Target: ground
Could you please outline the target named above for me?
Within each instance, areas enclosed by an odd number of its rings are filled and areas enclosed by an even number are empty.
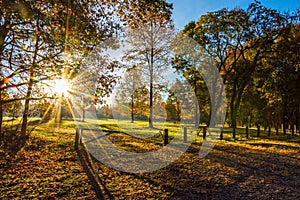
[[[20,150],[16,153],[7,152],[0,148],[0,199],[95,199],[96,197],[89,180],[81,166],[76,153],[74,150],[74,126],[68,127],[56,128],[52,126],[44,125],[39,127],[31,134],[29,142]]]
[[[242,139],[234,141],[228,139],[218,142],[212,151],[204,158],[199,158],[198,153],[203,140],[200,136],[181,157],[169,166],[151,173],[130,174],[112,169],[94,159],[94,164],[101,183],[101,190],[106,198],[115,199],[297,199],[300,194],[300,164],[299,160],[300,154],[299,136],[284,135],[267,137],[262,130],[261,138],[254,138],[254,132],[249,140]],[[14,155],[10,155],[1,148],[0,169],[0,199],[95,199],[96,195],[74,149],[75,127],[69,122],[61,125],[61,129],[44,125],[38,127],[30,136],[30,141]],[[144,149],[153,150],[162,148],[161,143],[157,142],[146,145],[144,141],[119,132],[109,133],[109,137],[116,145],[136,152],[140,143]]]
[[[298,143],[286,142],[281,142],[269,140],[252,140],[245,142],[240,142],[220,141],[210,153],[209,155],[201,159],[197,156],[200,149],[201,143],[195,143],[175,162],[167,167],[152,173],[140,174],[129,174],[111,169],[98,162],[97,166],[99,174],[105,186],[112,196],[118,199],[299,199],[300,193],[300,183],[299,179],[300,175],[300,146]],[[120,134],[115,133],[117,138],[121,138]],[[119,142],[124,145],[124,138]]]

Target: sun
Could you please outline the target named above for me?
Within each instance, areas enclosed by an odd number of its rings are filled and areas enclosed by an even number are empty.
[[[70,89],[70,85],[67,80],[63,79],[57,79],[53,80],[53,82],[52,87],[54,91],[54,92],[60,95],[66,94],[69,90]]]

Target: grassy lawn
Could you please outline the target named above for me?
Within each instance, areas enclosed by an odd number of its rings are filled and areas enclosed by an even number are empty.
[[[300,151],[299,136],[284,135],[280,132],[277,137],[273,131],[269,138],[266,131],[261,130],[260,138],[256,138],[257,132],[255,128],[249,129],[250,139],[246,141],[245,128],[237,128],[237,138],[234,142],[232,138],[232,130],[229,128],[224,128],[224,140],[218,142],[212,151],[205,158],[199,159],[198,154],[203,141],[201,135],[196,140],[187,151],[176,161],[167,167],[151,173],[129,174],[112,169],[99,162],[96,162],[98,173],[111,195],[120,199],[286,199],[298,199],[300,192],[298,189],[300,186],[299,176],[300,178]],[[141,152],[156,150],[162,148],[162,143],[153,143],[153,138],[148,143],[143,139],[138,139],[127,134],[123,134],[115,125],[113,121],[106,120],[98,122],[101,124],[110,124],[110,130],[115,129],[115,133],[108,136],[117,145],[124,148],[129,151]],[[178,130],[179,124],[167,123],[162,128],[168,128],[174,133]],[[147,126],[147,123],[139,122],[135,122],[141,126]],[[131,123],[122,121],[118,123]]]
[[[104,132],[108,131],[112,131],[116,132],[125,133],[134,137],[147,139],[147,141],[151,141],[155,143],[162,144],[163,144],[163,139],[164,129],[168,129],[168,132],[170,140],[176,136],[176,134],[183,134],[183,130],[184,129],[180,128],[180,124],[178,124],[171,122],[155,122],[153,123],[154,127],[155,128],[149,128],[148,126],[148,122],[144,121],[136,121],[133,123],[129,122],[131,121],[122,120],[118,120],[118,121],[110,119],[102,119],[97,122],[100,126],[101,130],[105,131]]]
[[[142,138],[147,138],[153,141],[163,144],[162,134],[164,129],[169,129],[169,136],[170,140],[178,134],[183,135],[183,127],[181,127],[179,123],[167,122],[158,122],[154,123],[154,129],[148,128],[148,121],[135,121],[133,124],[129,121],[124,120],[120,120],[116,121],[112,119],[102,119],[95,122],[100,125],[101,130],[106,131],[111,131],[123,133]],[[273,141],[277,141],[300,142],[300,135],[296,133],[293,137],[289,131],[285,136],[281,130],[277,136],[276,132],[273,128],[269,137],[268,134],[268,130],[264,130],[261,128],[259,137],[257,137],[257,127],[249,128],[249,139],[246,138],[246,131],[244,127],[238,127],[236,130],[236,139],[233,139],[232,134],[232,128],[224,127],[222,131],[223,133],[223,140],[227,141],[246,142],[265,139]],[[187,128],[189,135],[190,133],[197,134],[196,130],[193,124],[182,125]],[[195,138],[196,141],[200,142],[204,141],[202,139],[203,131],[199,131],[199,136]]]
[[[203,141],[200,133],[187,152],[169,166],[151,173],[130,174],[112,169],[95,160],[96,169],[104,188],[103,192],[107,194],[114,199],[297,199],[300,195],[299,189],[300,185],[300,154],[299,133],[292,137],[290,133],[286,135],[280,133],[277,137],[273,131],[269,138],[266,131],[261,130],[261,137],[256,139],[256,129],[249,129],[250,135],[249,141],[245,139],[245,131],[242,127],[237,129],[237,140],[231,140],[232,131],[229,127],[223,130],[224,140],[219,140],[213,150],[204,158],[200,159],[198,154]],[[70,120],[64,120],[58,128],[54,123],[41,124],[31,133],[29,141],[16,153],[12,155],[0,148],[0,199],[96,199],[95,194],[74,150],[75,126],[74,122]],[[102,130],[106,132],[113,143],[129,151],[138,152],[154,151],[163,147],[163,140],[159,131],[165,128],[169,128],[170,140],[177,132],[182,133],[182,129],[179,124],[169,123],[159,123],[154,125],[157,129],[147,129],[147,122],[136,122],[135,125],[127,121],[121,121],[117,123],[112,120],[99,120],[92,123],[100,125]],[[127,130],[131,130],[137,135],[126,134]],[[80,126],[85,126],[85,123],[75,122]],[[36,125],[33,118],[31,128]],[[11,126],[9,119],[6,125]]]

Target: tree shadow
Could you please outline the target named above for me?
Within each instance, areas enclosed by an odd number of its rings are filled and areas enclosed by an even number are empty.
[[[1,140],[0,147],[7,155],[12,156],[16,155],[24,146],[26,143],[27,138],[22,137],[20,133],[20,132],[13,130],[7,130],[3,132]]]
[[[285,144],[269,143],[259,142],[255,142],[257,143],[248,143],[248,145],[259,147],[267,148],[271,148],[273,147],[281,149],[286,149],[299,150],[299,147],[291,146]]]
[[[107,167],[95,159],[92,160],[96,167],[94,171],[102,174],[99,180],[102,186],[103,190],[120,199],[130,198],[133,193],[136,198],[144,199],[149,198],[160,198],[160,195],[167,196],[167,199],[243,199],[274,198],[278,195],[283,198],[282,193],[271,193],[270,190],[276,188],[280,192],[284,187],[292,191],[290,195],[297,195],[300,193],[293,189],[295,185],[300,186],[296,181],[300,174],[298,161],[296,157],[291,156],[281,152],[274,151],[271,147],[281,150],[286,148],[291,150],[300,151],[299,148],[290,146],[283,144],[271,144],[264,142],[256,142],[252,144],[248,142],[244,147],[244,141],[235,145],[231,142],[224,142],[217,143],[210,153],[204,158],[200,159],[198,155],[202,143],[195,141],[179,160],[155,172],[135,174],[131,173],[121,172]],[[136,185],[137,181],[158,190],[148,194],[143,193],[148,190],[139,185],[137,190],[125,186],[125,183],[129,185]],[[134,150],[138,147],[129,142],[135,138],[131,137],[126,145],[129,149]],[[114,132],[117,134],[110,133],[106,133],[117,138],[125,133]],[[272,150],[256,148],[258,145]],[[295,169],[290,175],[286,175],[291,169]],[[121,138],[124,143],[126,138]],[[115,184],[113,180],[119,180]],[[94,176],[99,176],[96,172]]]
[[[88,151],[80,138],[79,131],[79,129],[76,130],[75,143],[75,150],[77,153],[80,162],[91,183],[94,190],[98,199],[104,200],[108,199],[112,200],[115,199],[107,188],[105,184],[98,175],[94,165],[95,158],[92,157]]]
[[[21,135],[20,129],[22,121],[22,119],[16,118],[12,119],[7,119],[5,122],[7,123],[2,132],[0,140],[0,147],[7,155],[12,156],[16,155],[24,146],[28,140],[32,131],[34,131],[39,125],[44,124],[50,122],[48,121],[42,120],[38,118],[34,118],[30,119],[27,123],[27,131],[25,137]],[[11,121],[11,124],[7,124],[10,123]]]

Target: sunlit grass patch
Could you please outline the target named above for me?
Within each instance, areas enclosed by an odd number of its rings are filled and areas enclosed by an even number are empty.
[[[147,121],[136,121],[133,123],[128,120],[116,120],[110,119],[102,120],[104,119],[98,121],[99,125],[102,131],[107,132],[111,132],[125,134],[140,140],[143,144],[145,139],[148,143],[151,142],[160,145],[164,143],[164,139],[165,130],[168,129],[168,137],[171,142],[173,138],[177,136],[182,137],[183,141],[183,134],[184,130],[182,125],[178,123],[168,122],[153,122],[154,128],[149,128]],[[188,128],[188,132],[189,136],[196,134],[196,129],[192,128]],[[188,124],[187,127],[193,127],[193,125]]]

